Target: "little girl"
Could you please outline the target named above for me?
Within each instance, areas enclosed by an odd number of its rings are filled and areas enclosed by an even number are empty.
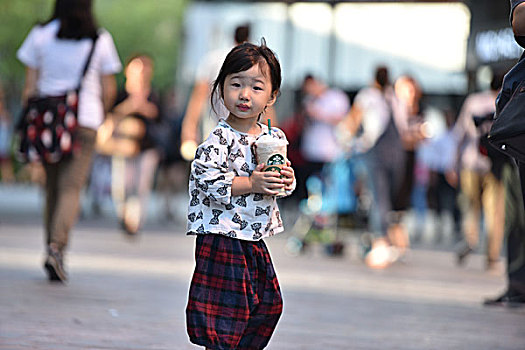
[[[276,196],[283,188],[288,196],[295,188],[295,177],[289,161],[281,172],[263,172],[263,164],[257,164],[254,144],[257,138],[267,134],[280,139],[286,139],[283,132],[276,128],[270,129],[259,121],[267,108],[275,103],[281,83],[280,65],[274,54],[265,44],[264,40],[260,46],[244,43],[232,49],[225,59],[212,90],[212,100],[218,93],[229,113],[226,119],[221,119],[209,136],[198,148],[191,169],[189,188],[190,197],[187,235],[197,235],[195,251],[196,265],[190,288],[186,312],[188,333],[191,341],[208,349],[263,349],[268,343],[282,312],[282,299],[278,280],[267,248],[262,239],[283,231],[283,226],[276,200]]]

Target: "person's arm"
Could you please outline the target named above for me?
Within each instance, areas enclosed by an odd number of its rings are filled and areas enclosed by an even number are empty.
[[[153,103],[149,101],[146,95],[135,94],[131,94],[121,102],[114,106],[112,110],[113,112],[122,116],[128,115],[136,113],[150,119],[154,119],[158,117],[159,111],[158,107]]]
[[[452,186],[456,187],[460,180],[460,174],[462,167],[462,158],[463,152],[468,135],[468,123],[471,118],[471,114],[469,111],[470,99],[468,96],[463,103],[460,112],[454,125],[452,128],[452,136],[455,142],[455,153],[453,165],[445,174],[447,182]]]
[[[361,124],[362,123],[363,113],[362,109],[358,103],[354,103],[350,110],[347,114],[345,118],[343,119],[342,124],[351,135],[355,135]]]
[[[104,110],[106,113],[111,110],[115,100],[116,96],[117,89],[115,76],[112,74],[108,75],[103,75],[101,79],[102,85],[102,95]]]
[[[198,133],[197,131],[202,111],[206,103],[206,99],[208,98],[210,89],[208,81],[201,80],[201,81],[196,82],[189,100],[186,112],[183,120],[181,134],[181,143],[188,141],[198,141]]]
[[[116,114],[124,116],[124,115],[128,115],[134,112],[135,110],[134,106],[133,105],[133,101],[128,97],[126,98],[121,102],[112,107],[112,112]]]
[[[23,90],[22,95],[22,105],[25,105],[30,97],[35,94],[36,90],[36,88],[39,72],[37,69],[26,67],[25,81]]]
[[[159,110],[156,104],[150,101],[146,98],[144,102],[140,105],[138,110],[140,114],[150,119],[156,119],[159,115]]]
[[[462,106],[454,126],[452,130],[452,133],[457,143],[456,161],[455,163],[458,170],[460,167],[462,152],[469,137],[471,137],[469,134],[469,122],[473,123],[474,122],[468,119],[471,119],[470,104],[470,97],[467,97],[464,102]]]
[[[279,189],[285,187],[285,179],[281,179],[279,173],[275,172],[266,172],[262,171],[264,164],[259,164],[253,172],[251,176],[236,176],[233,180],[231,190],[232,196],[237,196],[250,193],[260,193],[266,195],[275,195],[279,194]]]

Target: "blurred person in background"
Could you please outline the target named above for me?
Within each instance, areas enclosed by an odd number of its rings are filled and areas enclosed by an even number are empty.
[[[100,152],[97,141],[95,149],[95,153],[93,157],[91,169],[88,181],[88,187],[86,193],[90,199],[91,210],[90,214],[94,217],[98,217],[103,216],[103,212],[104,202],[111,200],[111,155],[105,154]],[[98,129],[105,129],[104,124]],[[86,215],[83,210],[80,215]]]
[[[213,107],[208,103],[210,95],[212,83],[218,74],[221,66],[227,54],[231,48],[214,50],[208,53],[199,64],[196,75],[193,89],[188,102],[182,125],[181,138],[182,155],[187,160],[192,160],[197,146],[201,139],[205,139],[216,124],[216,120],[211,118],[212,112],[217,116],[227,115],[227,111],[221,101],[216,99]],[[233,47],[250,40],[250,24],[244,24],[235,28],[233,39]],[[199,130],[199,124],[201,124],[202,134]]]
[[[5,106],[4,93],[2,86],[0,84],[0,178],[2,182],[10,182],[14,180],[14,175],[12,163],[11,158],[11,150],[12,126],[11,118]]]
[[[288,205],[297,209],[297,206],[301,200],[307,197],[307,193],[303,192],[307,189],[304,187],[305,178],[303,175],[306,163],[302,154],[301,149],[305,122],[306,116],[305,118],[304,106],[302,102],[304,93],[305,92],[301,91],[296,94],[294,111],[293,115],[285,119],[284,123],[280,123],[280,127],[286,135],[289,143],[287,153],[288,160],[293,164],[296,171],[296,177],[298,178],[298,182],[303,185],[298,185],[296,189],[292,195],[281,199],[283,206],[283,212],[287,209]]]
[[[77,139],[79,143],[79,151],[70,158],[64,159],[54,164],[44,164],[46,177],[45,190],[45,206],[44,221],[47,256],[44,265],[50,280],[64,282],[68,279],[64,266],[64,256],[69,240],[69,233],[75,223],[79,210],[80,193],[89,173],[97,129],[104,119],[105,112],[113,103],[116,91],[115,74],[121,70],[121,64],[111,35],[106,31],[97,27],[93,14],[91,0],[56,0],[53,14],[49,20],[43,24],[34,26],[17,52],[17,57],[26,67],[26,76],[22,99],[25,104],[31,95],[50,96],[61,95],[78,87],[78,80],[92,46],[96,45],[90,65],[84,78],[79,98]]]
[[[301,137],[301,155],[305,162],[302,170],[298,176],[298,184],[301,195],[306,196],[307,191],[306,186],[306,181],[310,175],[319,175],[326,164],[334,161],[336,157],[340,156],[342,151],[338,144],[336,136],[336,127],[343,120],[350,108],[350,102],[348,96],[340,89],[328,87],[325,83],[309,74],[303,79],[302,90],[304,94],[303,104],[304,118],[303,124],[304,126]]]
[[[422,140],[429,136],[426,129],[425,116],[425,111],[422,105],[422,99],[423,95],[421,87],[414,77],[408,75],[404,75],[395,80],[394,91],[396,96],[405,107],[407,112],[407,121],[403,144],[405,152],[405,172],[403,176],[403,181],[394,202],[393,211],[403,214],[411,207],[411,199],[415,184],[416,156],[416,151],[418,150]],[[397,223],[390,228],[390,235],[401,249],[407,249],[409,244],[409,237],[407,232],[405,226],[400,224],[400,219],[396,219]]]
[[[160,122],[159,105],[159,100],[152,88],[151,83],[153,76],[154,63],[151,57],[145,54],[138,54],[130,58],[125,68],[125,88],[119,92],[116,103],[111,112],[111,117],[116,125],[112,135],[116,140],[123,139],[129,142],[129,149],[122,152],[115,151],[112,160],[112,196],[123,232],[134,236],[142,226],[147,214],[149,197],[160,157],[157,140],[156,125]]]
[[[485,305],[516,307],[525,305],[525,211],[524,206],[525,190],[525,163],[516,160],[517,166],[506,166],[503,170],[503,179],[505,190],[505,228],[507,240],[507,284],[506,289],[500,296],[484,301]],[[496,118],[506,105],[520,83],[525,80],[525,55],[522,55],[518,62],[505,76],[502,89],[496,102]],[[510,19],[516,42],[525,49],[525,0],[511,0],[511,14]]]
[[[181,141],[182,115],[179,110],[178,96],[173,88],[166,92],[161,100],[161,113],[166,124],[168,135],[164,140],[163,145],[163,153],[159,167],[158,182],[158,190],[163,197],[164,201],[164,219],[169,222],[173,221],[178,223],[178,219],[186,219],[185,206],[173,205],[173,201],[176,200],[175,195],[182,195],[185,199],[187,186],[189,170],[189,164],[182,156],[180,151]]]
[[[453,130],[455,125],[456,113],[450,109],[444,111],[443,117],[447,128],[422,145],[418,154],[422,164],[429,170],[428,189],[427,196],[430,208],[435,210],[438,220],[434,227],[433,237],[435,243],[440,243],[443,238],[443,226],[445,215],[447,212],[453,217],[453,238],[456,243],[462,239],[461,226],[461,213],[458,201],[459,187],[459,183],[456,175],[458,170],[456,161],[457,157],[457,141]]]
[[[356,96],[351,109],[343,123],[350,133],[356,137],[354,147],[365,153],[367,171],[371,179],[373,202],[370,212],[369,224],[371,231],[380,236],[363,243],[371,246],[366,251],[365,261],[370,267],[383,268],[398,259],[399,255],[403,254],[408,245],[407,238],[400,229],[400,221],[402,216],[394,213],[405,176],[407,160],[406,149],[410,149],[418,138],[409,132],[409,113],[406,103],[398,99],[390,82],[388,68],[384,66],[378,66],[371,86],[361,89]]]
[[[488,153],[488,149],[480,143],[482,135],[487,132],[482,130],[483,120],[490,120],[495,110],[495,101],[502,84],[502,76],[494,74],[488,90],[470,94],[464,102],[453,131],[458,142],[458,161],[460,188],[464,200],[463,219],[463,226],[464,240],[460,245],[457,251],[457,263],[462,265],[467,257],[478,245],[481,227],[480,218],[483,213],[487,235],[486,260],[486,269],[495,271],[500,258],[500,253],[503,240],[504,224],[504,190],[501,178],[501,171],[500,160]],[[452,174],[450,181],[454,181]]]

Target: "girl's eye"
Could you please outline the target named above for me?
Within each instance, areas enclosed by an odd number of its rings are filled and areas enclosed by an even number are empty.
[[[260,91],[263,91],[263,88],[258,86],[256,86],[255,85],[254,90]]]
[[[231,86],[236,87],[240,87],[240,84],[238,83],[231,83]]]

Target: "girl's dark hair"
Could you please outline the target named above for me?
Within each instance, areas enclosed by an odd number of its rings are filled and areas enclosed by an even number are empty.
[[[219,93],[221,98],[223,98],[224,85],[225,80],[228,75],[248,70],[252,67],[260,62],[264,62],[268,66],[270,74],[270,79],[272,86],[272,95],[276,96],[280,90],[281,80],[281,69],[280,64],[273,51],[267,47],[263,37],[261,45],[257,45],[250,43],[243,43],[235,47],[228,53],[217,77],[213,84],[211,96],[211,101],[212,109],[216,112],[214,103],[216,94]]]
[[[60,20],[60,28],[57,34],[57,37],[63,39],[72,39],[77,40],[85,38],[95,38],[97,34],[97,26],[92,11],[92,0],[56,0],[55,4],[54,13],[47,23],[48,23],[56,19]]]

